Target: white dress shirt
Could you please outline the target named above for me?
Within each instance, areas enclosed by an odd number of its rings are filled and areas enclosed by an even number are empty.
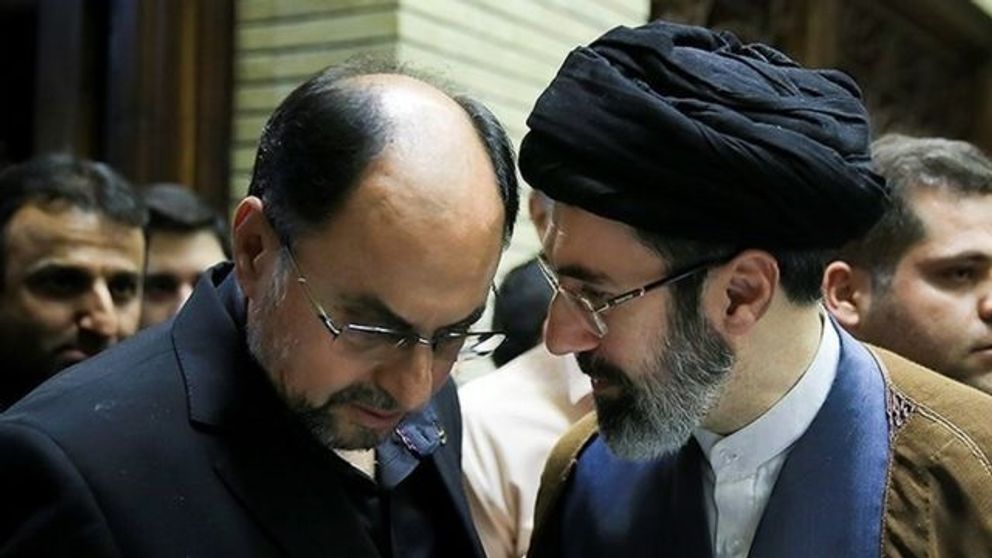
[[[577,420],[593,409],[590,380],[581,373],[573,356],[559,357],[550,354],[542,343],[496,371],[466,383],[459,390],[463,419],[463,470],[467,495],[478,533],[489,558],[517,558],[527,553],[533,526],[533,513],[544,464],[555,442]]]
[[[760,520],[779,474],[793,444],[802,436],[818,413],[829,392],[836,374],[840,351],[838,335],[829,319],[824,318],[820,342],[813,361],[795,385],[763,415],[743,428],[725,437],[699,428],[694,434],[709,464],[703,464],[703,495],[714,558],[745,558],[748,554]]]

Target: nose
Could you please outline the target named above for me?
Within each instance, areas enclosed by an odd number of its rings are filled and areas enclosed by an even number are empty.
[[[430,346],[417,343],[402,351],[389,363],[382,366],[377,372],[377,384],[394,398],[399,404],[402,411],[409,412],[423,407],[429,400],[433,392],[434,384],[433,353]]]
[[[112,338],[118,334],[118,319],[113,299],[105,282],[96,280],[90,290],[81,297],[77,312],[77,322],[80,328],[104,338]]]
[[[986,323],[992,323],[992,280],[990,280],[985,287],[984,291],[980,296],[978,302],[978,313],[981,320]]]
[[[545,344],[550,352],[557,355],[562,355],[588,351],[595,348],[601,343],[601,339],[586,327],[583,318],[576,313],[580,310],[571,307],[561,294],[556,294],[549,308],[545,332]]]

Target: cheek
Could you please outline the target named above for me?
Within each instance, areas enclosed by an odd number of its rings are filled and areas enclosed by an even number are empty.
[[[309,320],[296,321],[294,327],[288,327],[281,333],[275,333],[277,349],[282,356],[279,374],[287,392],[316,405],[322,404],[332,395],[351,385],[368,382],[372,371],[354,359],[342,357],[339,352],[335,350],[333,338],[315,318],[311,324]]]
[[[15,304],[10,315],[21,322],[28,324],[47,332],[59,332],[73,328],[75,315],[74,304],[68,301],[55,301],[37,298],[29,295],[20,298]]]
[[[119,323],[119,329],[122,336],[128,336],[132,335],[137,331],[141,315],[141,301],[137,298],[128,303],[117,307],[117,312]]]
[[[938,332],[951,328],[958,331],[968,320],[976,316],[975,307],[970,293],[950,292],[934,287],[922,279],[918,279],[915,283],[902,285],[893,285],[895,294],[887,303],[892,307],[890,313],[900,315],[916,324],[917,328]]]

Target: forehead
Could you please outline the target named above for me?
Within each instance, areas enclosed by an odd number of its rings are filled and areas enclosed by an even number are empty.
[[[298,258],[319,296],[325,288],[332,295],[377,299],[399,317],[425,331],[463,319],[485,300],[501,253],[503,209],[489,164],[446,169],[410,168],[403,154],[392,152],[380,157],[342,207],[326,224],[311,232],[294,246]]]
[[[116,223],[98,213],[60,204],[40,205],[31,202],[15,212],[5,229],[5,254],[7,274],[24,273],[47,264],[69,265],[97,269],[104,268],[137,271],[142,267],[144,256],[144,241],[141,229]]]
[[[148,237],[148,269],[177,266],[201,271],[226,258],[222,247],[214,232],[206,228],[193,231],[155,231]]]
[[[544,252],[555,267],[565,272],[570,268],[579,268],[591,274],[617,278],[633,273],[657,273],[663,263],[658,254],[644,244],[637,236],[633,228],[621,222],[604,218],[574,206],[556,202],[552,213],[551,222],[542,242]]]
[[[915,214],[924,225],[925,233],[924,239],[911,249],[917,253],[939,255],[975,251],[992,254],[992,195],[961,195],[941,189],[918,189],[910,196],[909,201]]]

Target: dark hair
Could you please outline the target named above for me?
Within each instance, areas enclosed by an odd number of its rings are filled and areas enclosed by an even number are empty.
[[[877,172],[887,179],[891,192],[891,203],[887,211],[865,236],[850,243],[841,250],[839,258],[869,271],[873,281],[881,288],[886,288],[897,264],[909,247],[923,239],[927,233],[923,224],[908,201],[913,192],[922,189],[943,190],[963,196],[992,194],[992,161],[975,146],[967,142],[935,138],[915,138],[897,134],[888,134],[872,144],[872,158]]]
[[[325,223],[343,204],[350,192],[357,186],[362,173],[385,146],[390,132],[390,124],[381,113],[377,96],[372,89],[358,86],[348,78],[385,73],[406,75],[426,82],[447,93],[448,88],[431,76],[385,59],[365,57],[323,70],[295,89],[277,108],[265,126],[257,153],[248,193],[263,199],[266,215],[284,242],[289,242],[307,229]],[[512,145],[502,126],[487,108],[468,97],[449,94],[467,113],[488,153],[497,177],[499,192],[505,210],[504,245],[511,236],[519,203]]]
[[[141,194],[149,214],[149,219],[145,229],[146,237],[150,238],[155,231],[162,231],[188,233],[206,230],[214,234],[227,257],[231,257],[229,236],[224,218],[188,188],[175,183],[155,183],[143,188]]]
[[[716,244],[691,240],[670,238],[637,229],[638,238],[667,261],[670,270],[683,269],[704,261],[716,261],[731,257],[745,249],[752,248],[765,250],[775,258],[779,268],[779,282],[788,299],[794,303],[804,305],[812,304],[820,300],[823,271],[833,251],[825,250],[770,250],[756,246],[740,246]],[[696,309],[706,273],[698,273],[676,283],[672,288],[676,300],[682,300],[679,309]]]
[[[5,276],[6,252],[6,228],[13,215],[24,206],[30,203],[44,204],[54,202],[62,202],[79,209],[98,212],[116,223],[139,228],[146,224],[148,217],[144,204],[126,180],[106,164],[65,155],[44,155],[4,169],[0,176],[0,247],[0,287]]]
[[[540,343],[543,324],[554,292],[542,275],[535,257],[526,262],[515,267],[506,274],[498,289],[494,306],[493,329],[506,333],[506,340],[493,353],[492,358],[496,366],[500,366]]]

